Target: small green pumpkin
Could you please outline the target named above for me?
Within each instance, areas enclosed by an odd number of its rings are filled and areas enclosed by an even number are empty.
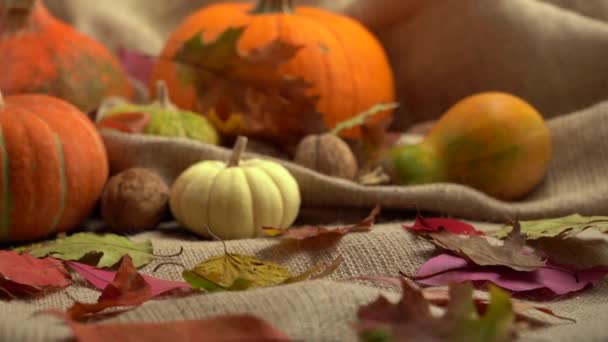
[[[298,183],[286,168],[275,162],[259,159],[252,159],[240,162],[240,158],[246,146],[247,138],[239,136],[229,162],[215,161],[202,161],[185,170],[173,184],[170,195],[170,207],[174,216],[181,225],[195,233],[208,238],[210,233],[224,240],[251,238],[263,236],[262,227],[288,228],[298,216],[301,200]]]
[[[113,127],[115,123],[130,120],[131,114],[141,114],[145,113],[149,114],[149,121],[146,122],[143,131],[144,134],[165,136],[170,137],[182,137],[206,143],[217,145],[219,142],[219,136],[217,131],[207,118],[198,113],[181,110],[172,103],[164,80],[157,83],[157,99],[151,103],[142,105],[130,103],[115,98],[109,99],[102,106],[98,120],[98,125],[102,127]]]

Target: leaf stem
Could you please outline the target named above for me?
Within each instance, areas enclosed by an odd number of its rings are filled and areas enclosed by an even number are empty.
[[[239,136],[237,139],[232,151],[232,153],[228,162],[227,167],[237,167],[239,164],[241,157],[244,152],[246,148],[248,139],[244,136]]]
[[[153,269],[153,271],[154,273],[158,271],[161,267],[168,265],[173,265],[182,267],[182,269],[186,269],[186,268],[183,264],[175,262],[167,262],[159,264]]]
[[[341,132],[347,129],[350,129],[365,124],[368,118],[372,117],[380,113],[395,109],[399,107],[399,103],[394,102],[392,103],[380,103],[373,106],[362,112],[350,118],[340,122],[330,131],[330,134],[336,135],[340,135]]]
[[[176,253],[168,255],[164,255],[156,254],[153,253],[152,255],[156,257],[160,257],[164,258],[175,257],[180,256],[184,251],[184,250],[183,246],[180,246],[180,250]]]

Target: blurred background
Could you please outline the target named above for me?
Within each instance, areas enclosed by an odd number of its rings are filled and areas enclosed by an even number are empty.
[[[351,0],[294,0],[296,5],[316,5],[352,16],[367,26],[378,36],[385,47],[393,66],[401,109],[394,126],[401,129],[416,123],[436,118],[456,101],[472,93],[490,90],[501,90],[521,96],[537,107],[545,117],[552,117],[590,106],[608,97],[608,0]],[[171,31],[189,14],[196,9],[220,1],[214,0],[183,0],[161,1],[137,0],[103,1],[67,0],[44,0],[53,13],[102,42],[115,51],[120,47],[157,55]]]

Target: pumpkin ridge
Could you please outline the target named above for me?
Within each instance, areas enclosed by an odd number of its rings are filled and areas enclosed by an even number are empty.
[[[245,180],[247,187],[246,187],[251,204],[251,216],[252,220],[251,222],[252,226],[251,226],[253,234],[250,235],[255,236],[257,236],[257,230],[256,213],[257,213],[256,209],[257,207],[255,202],[254,201],[253,189],[249,180],[249,176],[248,178],[246,173],[245,168],[241,167],[237,169]]]
[[[208,204],[205,209],[207,211],[206,215],[207,221],[207,227],[201,227],[202,230],[203,228],[203,234],[206,235],[211,235],[207,230],[212,231],[210,232],[214,234],[213,227],[211,227],[211,205]],[[225,170],[219,170],[218,172],[213,179],[210,184],[208,194],[212,194],[217,184],[217,183],[220,173]],[[190,182],[194,184],[194,181]]]
[[[25,129],[23,135],[26,140],[23,145],[29,147],[31,158],[30,165],[30,169],[32,176],[36,175],[40,172],[44,173],[46,177],[34,177],[34,179],[29,181],[34,195],[26,210],[27,214],[22,216],[27,220],[15,223],[25,225],[18,229],[30,230],[31,236],[48,236],[52,216],[59,208],[61,204],[56,204],[61,198],[61,190],[60,185],[51,184],[47,183],[47,178],[60,181],[61,175],[59,168],[60,160],[60,156],[55,154],[50,150],[46,150],[55,144],[53,138],[54,131],[50,124],[43,118],[38,115],[36,111],[31,108],[15,108],[17,119]],[[42,196],[53,199],[51,201],[43,201]],[[41,147],[45,148],[46,153],[41,153]],[[44,220],[39,218],[44,216]],[[44,144],[40,143],[44,140]]]
[[[4,136],[2,130],[3,129],[0,125],[0,149],[2,168],[2,204],[0,207],[0,241],[6,241],[10,238],[11,216],[11,212],[13,208],[12,195],[10,185],[10,175],[8,153],[5,144]]]
[[[332,36],[339,46],[341,51],[347,51],[346,45],[339,34],[323,21],[319,18],[312,15],[302,14],[295,13],[297,16],[315,23],[318,30],[322,28],[325,30]],[[349,111],[344,111],[348,113],[354,112],[354,108],[359,108],[360,103],[359,94],[356,88],[357,88],[356,82],[350,82],[350,87],[351,99],[353,99],[352,106]],[[345,60],[347,64],[347,69],[351,72],[355,69],[352,60],[345,54]],[[334,110],[334,97],[327,97],[326,101],[329,99],[327,106],[330,108],[332,113]],[[329,64],[326,56],[323,60],[326,70],[329,70]],[[343,118],[335,118],[336,122],[326,123],[332,127]],[[331,77],[329,71],[323,74],[327,77]],[[328,84],[334,84],[330,78]]]
[[[65,158],[62,144],[60,139],[57,133],[53,133],[54,139],[56,143],[59,160],[60,184],[60,206],[57,213],[52,222],[50,228],[48,232],[52,235],[56,230],[57,226],[61,220],[66,207],[67,201],[67,179],[65,163]]]
[[[264,161],[261,161],[258,165],[262,171],[267,174],[272,181],[273,185],[278,189],[281,197],[281,203],[284,205],[288,199],[286,197],[282,190],[282,188],[278,182],[274,178],[272,173],[267,171],[265,165]],[[287,212],[288,211],[283,208],[281,218],[281,224],[282,226],[285,221],[287,213]],[[279,227],[282,228],[284,227]]]

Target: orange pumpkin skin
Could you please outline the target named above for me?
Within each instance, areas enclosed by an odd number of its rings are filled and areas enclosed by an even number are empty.
[[[100,195],[108,175],[108,161],[104,145],[96,129],[84,113],[74,106],[62,100],[45,95],[17,95],[9,96],[3,101],[0,93],[0,242],[11,242],[37,239],[71,229],[84,220],[91,211]]]
[[[83,111],[87,113],[96,109],[103,98],[112,95],[131,98],[134,92],[127,75],[118,62],[105,47],[52,16],[39,0],[27,0],[28,5],[22,8],[8,8],[5,26],[0,28],[0,89],[6,95],[28,93],[41,93],[61,98],[75,105]]]
[[[258,14],[251,14],[253,8],[251,4],[233,4],[224,3],[209,6],[199,10],[186,19],[171,35],[152,73],[151,92],[155,91],[153,85],[160,79],[165,80],[178,106],[192,110],[197,110],[196,96],[192,87],[184,85],[178,80],[176,66],[170,60],[183,43],[199,32],[203,32],[204,41],[214,41],[222,32],[231,27],[248,26],[237,46],[241,51],[246,52],[262,47],[277,39],[303,47],[291,61],[282,66],[281,73],[303,77],[313,85],[310,93],[321,97],[317,108],[323,114],[325,123],[331,128],[337,123],[353,116],[377,103],[395,101],[395,91],[393,74],[385,52],[377,39],[360,24],[352,19],[317,8],[301,6],[293,9],[294,13],[284,13],[280,11]],[[359,137],[361,132],[360,128],[343,131],[342,135],[349,137]],[[388,117],[393,113],[388,112],[375,116],[372,121]],[[286,7],[286,1],[277,1]]]
[[[435,124],[423,141],[419,144],[398,147],[388,152],[388,168],[401,184],[415,184],[441,182],[453,182],[467,185],[482,191],[494,197],[505,200],[519,199],[528,193],[543,180],[551,161],[552,147],[550,132],[540,113],[528,103],[514,95],[498,92],[486,92],[473,95],[463,99],[450,108]]]

